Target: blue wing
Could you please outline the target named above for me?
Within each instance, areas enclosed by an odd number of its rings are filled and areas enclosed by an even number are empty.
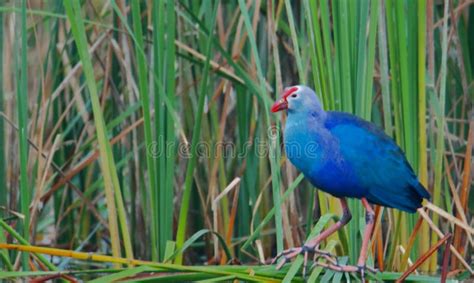
[[[366,198],[372,203],[395,208],[410,212],[415,212],[421,205],[423,198],[429,199],[430,195],[426,190],[419,182],[412,168],[406,159],[404,154],[394,141],[386,135],[383,131],[372,124],[353,115],[340,112],[329,112],[326,126],[339,143],[339,149],[343,159],[349,164],[354,172],[357,179],[357,183],[366,191]]]

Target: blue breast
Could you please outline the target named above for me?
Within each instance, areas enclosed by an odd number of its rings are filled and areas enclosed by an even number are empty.
[[[286,125],[284,137],[286,154],[294,166],[303,173],[308,180],[316,187],[328,193],[337,197],[362,197],[366,192],[365,188],[361,187],[351,167],[342,156],[339,143],[325,127],[323,123],[311,114],[301,113],[290,115]]]

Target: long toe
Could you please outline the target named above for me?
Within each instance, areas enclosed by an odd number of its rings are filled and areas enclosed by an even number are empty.
[[[356,266],[358,267],[361,278],[361,281],[364,282],[365,282],[365,276],[366,266],[364,265],[361,266],[361,265]]]
[[[363,282],[365,282],[365,278],[368,272],[369,273],[373,275],[374,275],[378,273],[378,269],[371,267],[370,267],[366,265],[360,266],[362,265],[359,265],[357,266],[359,270],[358,271],[360,274],[362,283]]]
[[[288,262],[293,258],[300,254],[301,254],[303,249],[300,247],[298,248],[291,248],[284,251],[279,254],[272,260],[272,264],[274,264],[281,258],[285,259],[281,261],[276,267],[277,270],[281,268],[284,264]]]
[[[334,264],[330,262],[315,262],[315,265],[324,267],[332,270],[341,272],[358,273],[365,276],[367,272],[368,273],[375,274],[379,271],[378,270],[372,267],[364,266],[366,265],[362,266],[344,265]]]
[[[316,248],[316,249],[313,250],[314,256],[315,254],[314,261],[315,261],[319,258],[323,258],[329,262],[330,262],[336,265],[339,265],[338,258],[337,256],[327,251],[321,250]]]

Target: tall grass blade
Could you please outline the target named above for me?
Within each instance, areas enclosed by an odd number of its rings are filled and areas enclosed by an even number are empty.
[[[116,203],[123,206],[123,202],[119,202],[121,199],[120,187],[118,187],[116,171],[114,162],[107,136],[105,124],[99,100],[97,87],[94,76],[93,66],[87,51],[87,43],[85,30],[81,14],[81,8],[78,2],[74,1],[65,1],[64,4],[68,18],[71,23],[71,28],[83,66],[93,110],[99,148],[100,158],[101,158],[100,165],[104,180],[104,184],[108,211],[109,215],[109,226],[111,238],[112,254],[115,256],[120,256],[120,243],[118,223],[116,216],[117,214]],[[126,220],[123,214],[119,213],[121,227],[128,258],[133,258],[130,241],[125,241],[129,234]]]
[[[159,259],[163,259],[166,242],[172,239],[173,201],[173,194],[174,188],[173,184],[175,169],[174,171],[176,149],[175,144],[174,122],[169,109],[161,107],[164,103],[161,97],[166,95],[169,99],[170,104],[174,107],[175,103],[175,34],[176,27],[175,12],[175,6],[174,1],[152,1],[153,17],[153,59],[154,57],[153,70],[154,76],[159,80],[163,80],[162,85],[164,85],[164,93],[159,93],[163,91],[158,84],[154,83],[155,103],[155,141],[163,150],[163,154],[156,157],[157,183],[155,188],[158,192],[155,206],[159,209],[153,211],[158,222]]]
[[[302,84],[306,84],[306,78],[305,73],[303,67],[302,56],[301,58],[299,43],[296,31],[294,16],[293,15],[291,1],[289,0],[285,0],[285,6],[291,33],[291,37],[295,54],[295,59],[297,66],[299,78],[299,82]]]
[[[384,123],[384,129],[388,136],[393,137],[393,129],[391,105],[390,96],[390,85],[388,69],[387,46],[387,33],[385,21],[385,7],[382,1],[379,17],[379,29],[378,42],[379,52],[378,50],[379,57],[380,73],[381,79],[380,79],[382,98],[383,119]]]
[[[28,240],[30,236],[29,230],[30,228],[30,214],[29,210],[31,190],[30,189],[28,174],[28,90],[28,79],[27,75],[28,69],[28,63],[27,52],[28,48],[27,35],[27,30],[26,9],[27,1],[23,0],[21,3],[21,45],[20,60],[19,77],[17,89],[17,106],[19,134],[18,138],[19,142],[20,164],[20,210],[23,215],[23,221],[21,226],[23,231],[22,236]],[[28,270],[29,268],[28,260],[29,256],[23,252],[22,257],[22,266],[24,270]]]
[[[418,175],[420,182],[426,187],[428,187],[428,173],[427,144],[426,105],[426,47],[426,0],[422,0],[418,2],[418,107],[419,141],[419,151],[418,155],[419,165]],[[421,241],[419,241],[419,250],[420,254],[429,249],[429,228],[428,224],[423,222],[421,228]],[[427,265],[426,264],[421,267],[426,269]]]
[[[437,110],[436,124],[437,124],[436,145],[436,150],[434,166],[434,180],[433,203],[437,206],[441,206],[441,201],[443,173],[443,166],[445,150],[445,128],[446,118],[445,114],[446,96],[446,92],[448,49],[448,34],[449,0],[444,0],[444,7],[443,17],[444,21],[441,31],[441,54],[440,77],[440,84],[438,93],[438,97],[432,97],[433,100],[436,100],[439,107],[439,113]],[[437,252],[435,252],[431,258],[430,263],[430,270],[436,270],[437,259]],[[439,239],[437,234],[433,231],[431,235],[431,241],[432,245],[437,243]],[[434,224],[439,226],[439,218],[438,214],[434,214],[432,218]]]
[[[207,95],[208,81],[212,47],[212,41],[214,36],[212,31],[215,25],[217,9],[219,3],[214,3],[211,11],[211,20],[209,28],[208,26],[209,33],[206,44],[206,60],[203,69],[203,75],[200,83],[198,105],[195,116],[191,145],[190,150],[191,154],[187,166],[182,200],[179,214],[178,227],[176,239],[176,248],[180,249],[183,245],[186,234],[186,229],[188,221],[188,213],[190,204],[191,190],[193,183],[195,169],[197,157],[197,147],[200,137],[204,103]],[[181,253],[176,256],[176,264],[182,264],[182,255]]]
[[[163,157],[166,163],[166,173],[164,181],[159,182],[160,190],[160,203],[162,207],[160,211],[162,218],[160,219],[161,227],[161,233],[159,234],[160,246],[160,257],[163,258],[167,241],[172,240],[173,235],[174,191],[174,183],[176,147],[175,127],[171,111],[175,107],[176,79],[176,72],[175,68],[176,52],[175,46],[176,30],[175,0],[168,0],[166,7],[166,34],[164,34],[166,41],[166,82],[166,94],[172,107],[167,109],[166,114],[166,135],[165,144],[170,146],[165,147],[167,152]]]
[[[264,97],[266,81],[263,74],[262,64],[261,64],[258,50],[248,11],[243,0],[239,0],[239,7],[243,17],[245,28],[249,37],[250,46],[257,70],[257,74],[260,86],[257,91]],[[277,135],[272,135],[269,140],[270,152],[269,156],[270,160],[271,173],[273,196],[274,205],[280,203],[280,169],[278,160],[280,160],[280,154],[278,145],[279,143],[279,136],[277,132]],[[276,237],[277,253],[283,252],[283,233],[281,209],[277,208],[275,212],[275,221]],[[263,100],[264,114],[266,125],[268,127],[270,126],[269,107],[267,100]]]
[[[131,3],[132,11],[133,29],[136,40],[136,45],[135,52],[137,60],[137,73],[140,98],[144,120],[144,129],[147,152],[145,153],[149,183],[150,192],[151,226],[151,252],[153,260],[158,260],[158,225],[159,227],[158,221],[159,217],[157,212],[159,207],[158,203],[158,190],[156,184],[157,180],[155,164],[153,160],[153,155],[148,150],[153,143],[152,128],[152,124],[149,92],[148,88],[146,62],[145,54],[138,50],[145,50],[144,45],[140,3],[140,1],[134,0]]]
[[[3,119],[4,118],[0,118],[0,184],[6,184],[6,169],[5,142],[6,138],[5,127],[4,128],[5,123]],[[4,69],[3,59],[4,49],[4,44],[2,39],[0,42],[0,112],[4,112],[5,95],[3,78],[5,70]],[[8,195],[7,191],[6,186],[0,186],[0,206],[7,207]],[[0,13],[0,38],[4,38],[4,30],[3,19],[4,21],[3,13]],[[4,6],[4,1],[0,0],[0,6]],[[0,217],[4,215],[4,213],[0,211]]]

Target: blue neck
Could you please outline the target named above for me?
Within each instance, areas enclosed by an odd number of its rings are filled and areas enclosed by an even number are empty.
[[[285,128],[284,139],[285,147],[287,156],[294,165],[301,171],[306,174],[308,174],[312,171],[317,170],[322,166],[321,162],[324,153],[322,149],[325,148],[325,144],[328,140],[328,132],[324,126],[324,121],[326,117],[326,113],[321,111],[320,113],[314,112],[295,111],[288,113],[288,117]]]

